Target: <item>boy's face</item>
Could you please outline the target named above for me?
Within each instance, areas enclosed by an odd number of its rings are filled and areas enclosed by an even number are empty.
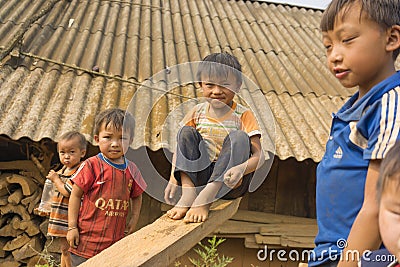
[[[80,142],[78,137],[73,137],[72,139],[66,140],[61,140],[58,144],[58,151],[61,164],[62,164],[68,168],[72,168],[78,165],[83,157],[85,156],[86,152],[86,150],[81,148]]]
[[[343,16],[342,10],[336,18],[333,30],[322,33],[323,39],[323,43],[326,49],[327,57],[327,64],[330,70],[345,88],[350,88],[358,85],[360,90],[366,92],[378,83],[393,74],[394,70],[391,51],[387,51],[388,32],[381,29],[378,24],[370,20],[364,12],[361,13],[360,3],[356,2],[348,8],[343,8],[348,12]]]
[[[230,74],[226,77],[207,77],[201,76],[202,83],[201,81],[201,87],[203,91],[203,96],[207,98],[212,107],[216,109],[226,108],[227,106],[232,107],[232,101],[236,93],[239,89],[241,85],[233,74]]]
[[[379,227],[381,235],[382,240],[386,248],[394,255],[400,260],[400,201],[398,188],[399,188],[398,177],[387,182],[384,191],[382,194],[380,203],[379,208]],[[400,177],[400,172],[396,174]]]
[[[94,136],[95,141],[98,143],[100,151],[102,152],[104,156],[113,162],[119,164],[124,163],[123,157],[129,146],[132,140],[131,135],[128,131],[123,133],[122,129],[117,130],[111,124],[106,128],[104,122],[99,129],[99,134]]]

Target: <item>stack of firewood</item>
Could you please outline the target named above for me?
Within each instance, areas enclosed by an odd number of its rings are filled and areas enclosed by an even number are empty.
[[[59,245],[46,237],[47,232],[48,218],[39,216],[35,214],[34,210],[40,203],[43,185],[45,179],[43,173],[32,161],[26,160],[9,162],[0,162],[0,211],[1,215],[0,220],[0,266],[34,266],[39,263],[43,265],[43,259],[48,258],[49,254],[57,260],[59,257]]]

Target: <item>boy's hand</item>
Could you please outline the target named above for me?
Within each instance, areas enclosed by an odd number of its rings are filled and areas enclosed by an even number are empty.
[[[130,219],[132,220],[129,220],[128,224],[127,224],[125,232],[126,232],[126,235],[130,235],[131,234],[135,231],[136,225],[134,221],[135,220]]]
[[[69,230],[68,230],[66,238],[70,247],[76,248],[79,244],[79,233],[78,228],[73,229]]]
[[[236,188],[241,185],[242,181],[242,179],[245,169],[246,168],[241,165],[237,165],[229,169],[224,175],[224,182],[228,187],[233,189]]]
[[[54,170],[50,170],[47,176],[45,177],[48,179],[52,181],[53,183],[54,181],[58,176],[58,175]]]
[[[177,202],[176,201],[174,198],[178,187],[176,179],[171,176],[170,181],[169,181],[167,186],[165,189],[164,194],[164,198],[167,204],[172,205],[173,205]]]

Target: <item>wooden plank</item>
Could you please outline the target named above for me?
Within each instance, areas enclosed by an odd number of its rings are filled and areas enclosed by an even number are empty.
[[[298,248],[314,248],[315,246],[314,241],[315,237],[301,236],[287,236],[283,235],[282,237],[281,235],[281,245],[285,247]]]
[[[265,236],[258,234],[255,235],[255,240],[257,244],[274,245],[279,245],[283,247],[300,248],[314,248],[314,237],[305,236],[301,236],[271,235]]]
[[[210,212],[208,220],[202,223],[193,223],[187,224],[180,220],[174,220],[170,219],[165,215],[162,216],[153,223],[124,238],[81,265],[82,267],[95,266],[111,267],[116,266],[168,266],[177,258],[184,254],[221,224],[232,216],[236,212],[240,202],[240,198],[232,201],[219,200],[214,203]]]
[[[258,244],[255,239],[254,235],[252,236],[246,237],[244,242],[244,246],[247,248],[255,249],[259,249],[264,248],[265,245],[261,244]]]
[[[271,245],[259,244],[257,243],[254,235],[252,236],[246,237],[245,240],[244,244],[246,248],[255,249],[265,249],[266,247],[269,249],[282,249],[282,246],[278,245]]]
[[[317,233],[318,229],[317,230],[317,225],[306,225],[286,224],[270,224],[268,225],[260,228],[260,234],[263,235],[281,235],[298,236],[302,236],[315,237]]]
[[[245,221],[250,222],[270,224],[276,224],[280,223],[291,224],[303,224],[301,225],[310,224],[316,224],[316,219],[292,216],[261,212],[245,210],[238,210],[237,213],[229,220]]]
[[[245,239],[245,238],[250,236],[254,236],[254,234],[219,234],[214,232],[209,235],[206,237],[212,238],[213,236],[217,236],[218,238],[231,239]]]
[[[275,235],[263,236],[259,234],[256,234],[254,235],[256,243],[264,245],[264,244],[269,245],[281,245],[281,236],[279,235],[273,236]]]
[[[220,227],[214,230],[214,233],[219,234],[252,234],[259,233],[261,227],[265,227],[266,225],[267,224],[259,223],[254,223],[250,222],[238,221],[228,220]]]

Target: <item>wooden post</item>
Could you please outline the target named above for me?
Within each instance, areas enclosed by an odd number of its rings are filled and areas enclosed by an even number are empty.
[[[172,263],[175,259],[183,255],[200,241],[235,214],[238,208],[240,202],[240,198],[235,200],[218,200],[212,205],[209,217],[204,223],[185,223],[181,220],[173,220],[164,215],[151,224],[124,238],[81,265],[81,267],[98,266],[106,267],[123,266],[167,266]]]

